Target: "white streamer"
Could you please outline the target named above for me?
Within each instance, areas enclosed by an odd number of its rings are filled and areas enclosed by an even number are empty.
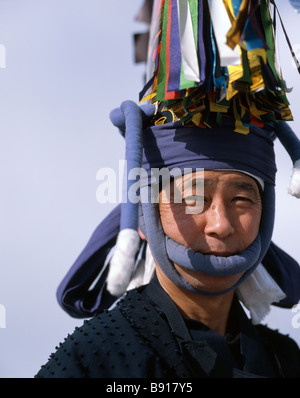
[[[198,59],[196,45],[193,30],[192,20],[190,8],[188,0],[177,0],[178,8],[179,23],[180,39],[183,69],[184,73],[184,77],[188,80],[200,82],[200,75]]]

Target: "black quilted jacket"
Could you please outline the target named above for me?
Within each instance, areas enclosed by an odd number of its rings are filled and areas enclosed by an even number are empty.
[[[103,312],[86,321],[62,342],[57,350],[41,368],[35,377],[40,378],[262,378],[277,378],[281,377],[292,378],[300,378],[300,351],[295,342],[288,337],[261,325],[255,326],[251,324],[237,300],[234,301],[230,316],[231,330],[227,337],[223,337],[199,322],[191,320],[184,321],[169,298],[154,280],[146,287],[130,291],[113,310]]]

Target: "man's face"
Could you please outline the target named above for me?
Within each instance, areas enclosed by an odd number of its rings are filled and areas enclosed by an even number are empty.
[[[258,233],[262,209],[261,196],[256,182],[250,177],[240,172],[224,171],[205,171],[200,177],[204,178],[204,185],[203,210],[197,214],[188,214],[187,209],[195,206],[196,201],[192,199],[197,193],[195,184],[189,189],[182,189],[183,183],[183,177],[172,182],[176,190],[183,194],[181,203],[174,203],[172,185],[170,190],[171,196],[168,202],[165,189],[161,191],[159,206],[161,222],[165,234],[175,241],[195,251],[205,254],[212,254],[218,256],[230,256],[242,252],[254,241]],[[213,277],[205,274],[188,270],[175,263],[176,269],[188,282],[198,289],[215,292],[228,289],[239,280],[241,274],[225,277]],[[200,176],[193,174],[193,181]]]

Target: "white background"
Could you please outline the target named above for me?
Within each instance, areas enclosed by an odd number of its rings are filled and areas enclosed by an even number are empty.
[[[31,378],[47,360],[56,345],[82,321],[70,318],[57,304],[55,294],[58,285],[85,245],[94,229],[115,205],[99,204],[96,199],[96,191],[99,183],[96,179],[97,171],[104,166],[118,170],[118,160],[124,158],[124,142],[109,120],[109,112],[126,99],[138,100],[138,94],[143,84],[144,64],[136,65],[133,61],[133,33],[145,30],[144,24],[133,22],[143,0],[0,0],[0,43],[6,48],[6,68],[0,69],[0,181],[1,185],[0,206],[0,302],[6,309],[6,328],[0,328],[0,378]],[[277,215],[273,241],[300,261],[299,224],[300,201],[288,195],[287,190],[292,167],[290,159],[279,143],[276,144],[278,168],[277,193]],[[295,87],[289,97],[294,115],[293,129],[300,133],[300,76],[296,71],[286,43],[280,36],[280,59],[287,85]],[[300,49],[300,18],[286,0],[276,1],[291,39],[299,57]],[[274,309],[266,321],[271,326],[291,335],[300,345],[300,328],[291,327],[294,314],[289,310]]]

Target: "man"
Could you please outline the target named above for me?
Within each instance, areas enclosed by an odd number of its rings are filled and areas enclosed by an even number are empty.
[[[126,200],[99,225],[88,244],[60,285],[57,295],[60,304],[71,316],[92,318],[67,338],[36,377],[163,378],[168,377],[218,378],[281,377],[300,377],[300,351],[293,340],[260,324],[272,304],[290,308],[300,301],[300,269],[298,263],[272,242],[275,206],[275,182],[276,168],[273,144],[276,135],[282,141],[293,159],[295,171],[291,192],[300,197],[300,187],[296,177],[299,171],[300,145],[298,138],[283,121],[292,117],[284,95],[285,86],[275,68],[269,4],[264,1],[256,3],[223,1],[232,25],[227,37],[231,47],[240,46],[240,65],[223,67],[218,48],[219,30],[207,1],[187,2],[157,1],[154,5],[149,61],[152,74],[141,95],[143,99],[151,99],[150,104],[138,106],[128,100],[112,113],[111,119],[125,137],[128,175]],[[129,200],[136,182],[130,179],[131,170],[143,170],[138,184],[139,200]],[[250,319],[246,315],[240,303],[250,310]],[[156,175],[156,170],[169,172]],[[152,192],[159,193],[158,202]],[[172,187],[168,196],[167,183]]]
[[[143,214],[139,221],[140,237],[147,240],[155,262],[156,275],[147,286],[127,291],[115,308],[96,315],[66,339],[49,361],[38,373],[38,377],[277,377],[300,377],[300,351],[296,344],[289,338],[260,325],[254,326],[245,314],[237,299],[244,294],[249,302],[254,301],[243,288],[269,255],[271,259],[274,275],[278,256],[283,256],[295,278],[299,278],[299,266],[274,245],[270,243],[274,209],[273,182],[275,171],[273,145],[268,132],[253,128],[249,136],[238,135],[229,127],[218,128],[199,134],[199,128],[177,126],[170,129],[166,125],[164,137],[156,126],[148,127],[144,132],[144,143],[155,138],[159,149],[144,156],[143,166],[150,176],[152,167],[161,155],[164,160],[164,166],[170,169],[174,166],[173,155],[167,153],[171,142],[175,147],[178,168],[186,169],[187,163],[202,171],[192,172],[189,185],[183,182],[190,176],[183,175],[171,180],[171,190],[162,180],[158,204],[145,201],[142,205]],[[285,296],[290,294],[290,289],[284,292],[265,269],[264,274],[265,287],[272,287],[272,294],[253,304],[254,310],[261,305],[284,301]],[[188,142],[194,134],[193,147],[189,147]],[[219,146],[218,141],[222,150],[222,160],[218,156]],[[196,190],[199,180],[204,190]],[[118,282],[122,277],[122,270],[118,270]],[[235,151],[237,147],[244,148],[244,153]],[[174,200],[179,191],[181,200]],[[142,189],[149,188],[147,181]],[[244,140],[248,145],[239,146]],[[209,158],[205,152],[209,149]]]

